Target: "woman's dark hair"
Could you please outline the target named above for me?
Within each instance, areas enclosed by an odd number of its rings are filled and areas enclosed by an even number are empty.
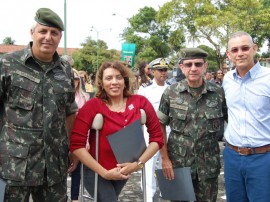
[[[147,83],[148,81],[147,75],[148,76],[150,76],[145,74],[145,69],[144,71],[145,67],[149,64],[144,61],[143,61],[139,63],[138,67],[140,80],[140,84],[138,85],[141,85],[143,83]]]
[[[127,67],[121,62],[117,61],[112,61],[114,62],[105,62],[101,65],[96,74],[96,78],[95,83],[97,91],[95,96],[98,98],[102,99],[104,102],[109,103],[111,102],[110,98],[107,95],[107,94],[103,88],[103,75],[104,71],[108,68],[112,68],[118,70],[124,79],[124,81],[125,87],[123,91],[123,96],[126,97],[130,97],[132,93],[132,84],[133,74],[132,74],[130,69]]]

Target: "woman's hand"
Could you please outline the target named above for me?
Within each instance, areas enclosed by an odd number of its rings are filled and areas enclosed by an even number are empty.
[[[110,170],[107,171],[106,174],[102,177],[108,180],[125,180],[129,178],[129,176],[130,175],[121,173],[121,168],[119,167],[115,167],[117,168],[114,168]]]
[[[134,172],[138,171],[139,167],[138,169],[138,164],[137,162],[133,162],[133,163],[128,162],[128,163],[117,164],[118,167],[120,167],[120,172],[125,175],[128,175]]]

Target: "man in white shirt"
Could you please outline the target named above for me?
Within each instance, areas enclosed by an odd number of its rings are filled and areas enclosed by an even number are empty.
[[[158,109],[161,98],[163,91],[170,85],[166,82],[168,75],[167,71],[169,63],[169,59],[165,58],[158,58],[154,60],[148,65],[151,70],[151,72],[154,77],[152,81],[141,85],[138,91],[138,94],[141,95],[145,96],[152,104],[155,110],[157,110]],[[157,160],[159,157],[159,152],[158,152],[150,159],[149,159],[145,165],[146,180],[146,184],[147,202],[152,202],[156,191],[156,180],[154,174]],[[144,127],[144,133],[146,144],[150,143],[149,142],[149,136],[147,132],[146,127]],[[168,132],[171,129],[167,129]]]

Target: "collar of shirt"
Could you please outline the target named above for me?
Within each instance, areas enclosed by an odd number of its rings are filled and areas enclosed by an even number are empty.
[[[23,58],[22,56],[21,59],[26,66],[28,64],[26,64],[29,59],[31,60],[35,60],[34,59],[31,48],[33,44],[33,42],[30,42],[24,50]],[[58,66],[60,62],[60,58],[57,52],[58,51],[56,51],[53,56],[53,62],[54,66]]]
[[[246,73],[246,75],[242,78],[251,78],[253,81],[256,77],[256,76],[260,70],[261,67],[259,61]],[[236,81],[237,78],[241,79],[241,77],[239,75],[237,71],[237,68],[233,69],[235,70],[231,70],[233,71],[233,76]]]
[[[179,93],[180,92],[186,91],[191,92],[187,89],[189,89],[189,85],[188,84],[187,79],[184,79],[177,83],[179,89]],[[210,84],[210,82],[203,80],[203,87],[202,94],[208,93],[206,92],[209,91],[216,91],[216,87],[214,87],[214,86]]]
[[[154,88],[158,87],[158,85],[155,80],[155,79],[152,80],[153,84],[152,82],[153,87],[156,87]],[[165,87],[170,86],[165,82],[164,82],[164,86],[167,86]]]

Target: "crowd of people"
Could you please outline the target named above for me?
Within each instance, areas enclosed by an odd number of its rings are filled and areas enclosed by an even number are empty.
[[[231,202],[239,201],[266,202],[270,197],[270,135],[270,88],[268,82],[270,78],[270,70],[261,66],[254,58],[258,48],[248,33],[239,31],[231,35],[228,42],[227,56],[234,63],[235,68],[224,75],[222,70],[217,70],[215,75],[207,71],[207,52],[199,48],[184,48],[180,50],[180,59],[177,67],[180,76],[168,81],[169,58],[157,58],[150,62],[142,61],[138,66],[138,72],[134,75],[122,61],[110,61],[102,63],[95,77],[95,85],[90,81],[86,72],[76,70],[72,57],[66,56],[60,57],[56,51],[65,28],[61,19],[55,12],[47,8],[39,8],[36,13],[30,33],[32,40],[24,50],[6,54],[1,57],[0,66],[0,186],[4,191],[4,195],[0,196],[0,201],[10,202],[29,201],[30,194],[34,202],[67,202],[67,174],[71,172],[71,201],[78,201],[79,195],[81,164],[83,164],[85,189],[100,202],[116,202],[124,186],[132,173],[144,168],[146,176],[146,202],[152,202],[156,189],[155,169],[158,167],[163,170],[164,177],[169,180],[175,180],[174,168],[190,167],[193,186],[197,201],[217,201],[218,179],[221,166],[220,152],[218,140],[225,135],[224,162],[226,193],[226,201]],[[146,117],[144,137],[147,149],[131,162],[118,163],[107,137],[143,118],[142,109]],[[101,114],[103,123],[98,136],[92,125],[97,114]],[[229,123],[224,133],[224,122]]]

